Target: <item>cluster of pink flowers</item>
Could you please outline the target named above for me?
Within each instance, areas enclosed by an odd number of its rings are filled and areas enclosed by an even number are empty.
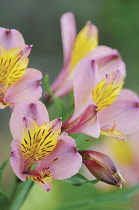
[[[98,46],[98,32],[97,27],[88,22],[76,37],[76,27],[73,13],[66,13],[61,18],[61,23],[62,39],[64,55],[64,63],[61,71],[51,87],[53,94],[57,97],[62,97],[68,94],[73,88],[74,98],[74,111],[71,117],[64,122],[59,118],[49,121],[49,116],[45,105],[39,100],[42,94],[41,81],[42,75],[40,71],[31,68],[27,68],[28,62],[28,56],[31,50],[32,46],[26,45],[22,36],[17,30],[11,30],[0,28],[0,108],[3,109],[9,105],[12,109],[12,113],[10,121],[10,129],[14,140],[12,141],[11,164],[16,175],[23,181],[29,178],[41,186],[48,192],[51,188],[52,179],[64,179],[69,178],[78,172],[83,162],[89,170],[95,177],[104,182],[121,187],[124,181],[119,171],[108,156],[98,152],[89,150],[77,151],[75,140],[68,135],[82,133],[97,138],[101,135],[113,137],[120,139],[125,139],[127,135],[137,130],[139,122],[139,97],[133,92],[126,89],[122,89],[126,72],[125,65],[120,55],[117,51],[106,46]],[[47,92],[43,97],[47,106],[47,99],[50,97]]]

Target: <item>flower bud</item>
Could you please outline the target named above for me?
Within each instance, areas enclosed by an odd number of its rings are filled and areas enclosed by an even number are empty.
[[[93,175],[98,179],[103,182],[120,187],[122,187],[122,186],[125,181],[121,174],[120,173],[119,169],[117,169],[112,160],[106,155],[102,153],[94,151],[89,151],[81,150],[83,151],[79,151],[83,159],[82,161],[86,166],[92,175]]]

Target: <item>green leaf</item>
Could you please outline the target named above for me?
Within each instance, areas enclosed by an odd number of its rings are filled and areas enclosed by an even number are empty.
[[[73,113],[74,109],[74,104],[73,104],[69,106],[68,106],[66,110],[64,110],[63,115],[62,117],[63,121],[64,122],[70,118]]]
[[[0,163],[0,171],[4,169],[8,161],[9,160],[5,160],[1,165]]]
[[[16,189],[14,191],[14,195],[12,197],[10,205],[10,210],[19,210],[19,208],[24,201],[30,189],[33,184],[34,183],[30,180],[28,179],[24,182],[20,182],[20,183],[16,185]]]
[[[10,204],[10,199],[8,194],[1,189],[0,190],[0,209],[3,210],[7,210],[8,208],[9,202]]]
[[[80,186],[85,183],[88,183],[95,184],[100,180],[94,179],[96,180],[91,180],[91,181],[87,179],[87,178],[82,175],[78,173],[77,174],[73,176],[70,178],[69,178],[62,181],[65,181],[72,184],[76,186]]]
[[[47,73],[44,77],[44,81],[45,87],[46,92],[51,95],[52,93],[51,89],[50,88],[49,81],[49,77]]]
[[[127,198],[131,198],[135,193],[139,192],[139,185],[137,185],[128,189],[121,189],[123,190],[119,189],[120,190],[115,191],[112,193],[108,193],[107,196],[109,196],[110,200],[112,195],[112,197],[121,198],[122,197],[123,199],[123,197]]]
[[[82,150],[92,147],[92,143],[93,144],[95,140],[91,137],[87,135],[83,134],[73,134],[71,135],[74,140],[75,138],[76,143],[76,147],[80,149],[81,150]]]
[[[68,95],[69,106],[73,105],[74,103],[74,94],[73,90],[71,90]]]
[[[10,197],[4,190],[0,189],[0,196],[4,197],[9,200],[10,198]]]
[[[5,160],[1,165],[0,163],[0,184],[2,179],[2,175],[4,168],[5,168],[8,161],[9,160]]]
[[[102,193],[96,198],[95,199],[93,198],[90,200],[77,201],[71,202],[67,205],[62,206],[56,209],[59,210],[66,210],[70,209],[75,210],[94,209],[105,210],[112,210],[110,209],[117,210],[128,210],[132,209],[132,197],[137,193],[135,192],[139,192],[139,185],[138,185],[128,189],[119,189],[119,190],[107,193]]]
[[[70,209],[75,210],[82,210],[87,209],[94,210],[92,209],[97,210],[109,210],[107,209],[112,210],[130,210],[131,208],[130,209],[131,205],[131,202],[123,200],[122,199],[118,201],[116,200],[113,201],[107,200],[106,201],[102,200],[99,199],[95,200],[92,198],[91,200],[81,201],[71,203],[67,205],[64,205],[58,208],[55,209],[58,210],[72,210]]]

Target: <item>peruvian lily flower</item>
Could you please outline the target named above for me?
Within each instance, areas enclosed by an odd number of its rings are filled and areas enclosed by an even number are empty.
[[[61,18],[61,24],[62,38],[64,57],[64,62],[63,67],[60,73],[54,82],[51,87],[51,89],[53,92],[57,97],[61,97],[65,95],[72,89],[72,85],[75,67],[78,62],[85,57],[88,57],[92,59],[96,59],[96,61],[100,68],[103,69],[103,73],[109,67],[110,71],[113,71],[113,66],[119,68],[123,71],[123,75],[125,75],[125,67],[123,62],[120,57],[119,53],[117,51],[105,46],[98,46],[98,31],[96,27],[97,26],[95,26],[89,22],[87,22],[83,29],[76,35],[76,28],[74,16],[72,13],[65,13]]]
[[[40,80],[42,76],[41,72],[35,69],[27,69],[28,62],[29,62],[28,58],[27,58],[30,53],[32,47],[27,45],[25,45],[24,40],[21,34],[17,30],[11,29],[13,30],[9,30],[2,28],[0,28],[0,109],[3,109],[8,106],[13,106],[18,103],[22,101],[30,101],[35,102],[41,95],[42,90],[41,89],[40,84]],[[35,94],[31,94],[34,90]]]
[[[105,68],[105,73],[99,69],[94,60],[93,61],[87,58],[83,58],[76,66],[75,73],[73,83],[74,96],[75,106],[74,112],[70,119],[65,122],[63,126],[62,130],[71,133],[83,133],[94,137],[98,137],[101,134],[109,136],[116,137],[120,139],[125,139],[125,135],[135,131],[138,127],[139,121],[139,100],[137,96],[132,92],[128,90],[121,90],[123,85],[123,81],[124,77],[120,69],[116,71],[109,73],[109,67],[108,70],[108,75]]]
[[[106,155],[102,153],[94,151],[87,150],[79,151],[79,152],[82,156],[83,160],[83,162],[90,172],[93,175],[98,179],[103,182],[107,183],[108,184],[114,185],[118,187],[122,187],[123,183],[125,182],[124,179],[120,173],[119,169],[117,169],[115,165],[111,159]]]
[[[62,180],[70,177],[77,173],[80,168],[82,163],[82,159],[81,155],[77,151],[75,141],[70,137],[66,134],[61,134],[62,120],[59,118],[49,122],[49,119],[47,111],[45,107],[40,101],[33,103],[23,102],[17,105],[13,110],[10,122],[10,126],[12,134],[14,138],[11,145],[12,146],[11,159],[11,164],[16,175],[23,181],[25,181],[27,177],[32,180],[44,188],[45,190],[50,191],[51,187],[52,178]]]

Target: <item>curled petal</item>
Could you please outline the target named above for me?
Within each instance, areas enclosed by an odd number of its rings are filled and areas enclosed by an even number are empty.
[[[21,142],[18,140],[13,140],[11,145],[12,149],[10,161],[12,167],[15,173],[18,177],[20,179],[23,181],[27,180],[26,179],[26,175],[24,173],[23,175],[24,169],[24,159],[21,149]]]
[[[119,70],[120,72],[123,76],[124,78],[126,75],[126,70],[124,62],[122,60],[120,55],[117,50],[104,46],[97,46],[93,51],[92,50],[88,56],[89,58],[94,59],[95,59],[98,66],[98,78],[100,82],[105,76],[105,75],[115,71]]]
[[[0,45],[2,45],[7,51],[13,48],[19,47],[25,45],[24,39],[20,32],[14,29],[11,29],[11,30],[0,27]]]
[[[64,179],[69,178],[78,172],[81,166],[82,162],[82,158],[78,152],[77,153],[76,145],[74,139],[73,139],[67,135],[63,135],[65,134],[59,136],[59,141],[58,139],[57,145],[53,151],[49,154],[44,159],[39,162],[37,167],[36,170],[39,170],[46,167],[47,166],[54,179],[60,179],[60,180]]]
[[[96,27],[89,22],[88,21],[86,25],[85,26],[79,33],[75,40],[75,21],[73,16],[71,13],[67,13],[63,15],[61,21],[62,29],[62,37],[64,52],[64,65],[59,75],[52,85],[51,88],[55,95],[59,97],[61,97],[67,94],[72,88],[72,84],[74,73],[74,69],[76,65],[79,61],[87,56],[90,51],[91,51],[97,46],[98,42],[98,31]]]
[[[72,13],[68,12],[68,13],[63,14],[61,18],[61,30],[62,40],[64,56],[64,65],[66,65],[70,60],[73,47],[76,35],[76,25],[74,15]]]
[[[105,109],[99,112],[99,119],[101,127],[101,130],[108,131],[115,129],[125,134],[129,134],[134,132],[138,129],[139,121],[139,100],[136,94],[134,92],[124,89],[126,90],[122,90],[115,102]]]
[[[97,83],[97,67],[95,63],[95,62],[88,58],[83,58],[77,65],[75,69],[75,71],[73,83],[74,94],[75,106],[75,110],[72,116],[63,126],[63,130],[69,133],[81,132],[82,133],[93,136],[94,137],[98,137],[100,133],[100,127],[97,118],[97,112],[94,110],[98,107],[93,103],[92,93],[94,88]]]
[[[74,94],[75,106],[75,110],[71,120],[73,120],[75,119],[82,114],[87,107],[91,104],[93,104],[92,93],[95,86],[97,82],[97,67],[94,60],[93,62],[91,59],[85,58],[86,59],[82,59],[77,65],[75,69],[75,71],[73,83]]]
[[[81,116],[75,119],[76,120],[70,122],[70,120],[64,124],[63,125],[62,129],[70,134],[78,133],[82,133],[90,136],[98,138],[100,134],[100,126],[98,121],[97,112],[95,109],[98,108],[93,104],[87,107],[87,108]]]
[[[61,97],[69,92],[72,87],[72,78],[70,78],[70,73],[69,64],[71,59],[72,51],[76,35],[76,25],[75,21],[74,16],[72,13],[68,12],[68,13],[63,14],[61,18],[61,31],[63,48],[64,56],[64,62],[63,67],[60,73],[54,82],[51,87],[51,89],[55,94],[57,97]]]
[[[127,139],[126,138],[126,135],[120,131],[115,129],[114,127],[110,128],[104,128],[106,127],[102,128],[101,129],[101,135],[109,137],[107,136],[111,137],[116,138],[123,140]]]
[[[10,123],[10,128],[12,135],[15,139],[19,139],[21,138],[21,134],[23,123],[23,117],[28,117],[36,121],[38,125],[41,125],[48,122],[49,120],[48,112],[47,112],[46,108],[42,102],[38,101],[34,103],[25,102],[19,103],[14,109],[11,116]]]
[[[35,69],[27,69],[25,73],[21,79],[10,87],[9,88],[6,93],[5,97],[5,101],[13,105],[17,104],[23,101],[35,102],[41,97],[42,89],[40,85],[40,80],[42,77],[42,73],[39,71]],[[33,93],[35,94],[32,94]]]

